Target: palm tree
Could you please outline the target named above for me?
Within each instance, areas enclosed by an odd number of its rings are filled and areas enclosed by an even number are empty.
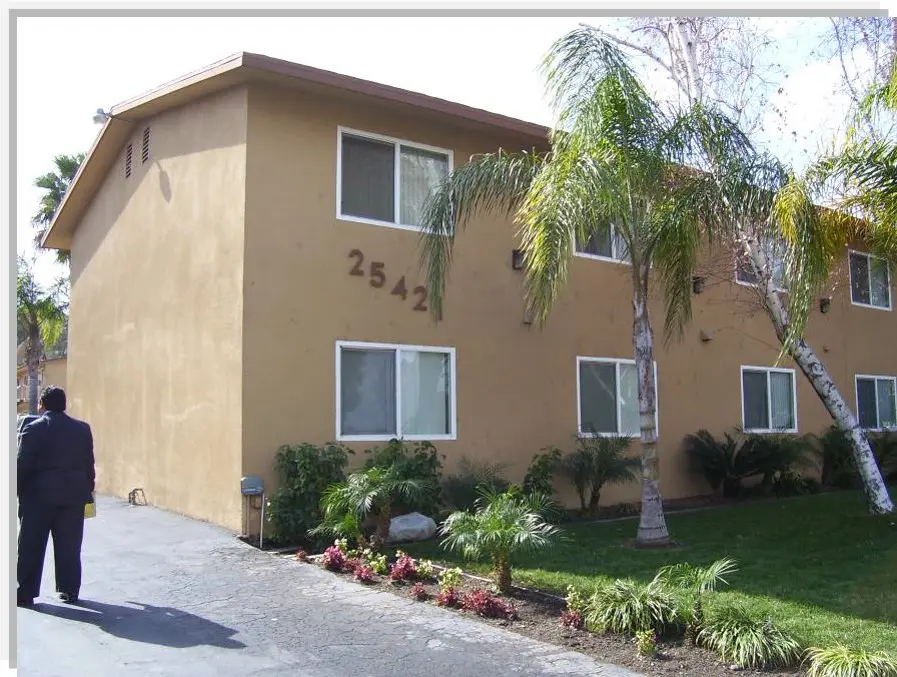
[[[630,445],[630,438],[623,436],[610,436],[606,437],[577,437],[577,449],[563,458],[560,467],[573,483],[579,496],[582,513],[590,515],[596,514],[600,501],[601,490],[605,484],[622,484],[636,480],[637,468],[640,464],[639,459],[624,455]]]
[[[526,494],[518,487],[514,486],[502,493],[486,488],[481,489],[481,495],[476,504],[476,512],[460,511],[451,514],[442,525],[440,533],[443,537],[442,546],[448,550],[458,552],[470,559],[490,558],[492,564],[495,583],[500,592],[507,593],[512,586],[511,560],[517,553],[538,551],[549,547],[560,532],[558,528],[545,520],[544,515],[551,509],[550,500],[538,494]]]
[[[59,339],[65,324],[65,306],[59,303],[53,291],[44,290],[36,281],[33,274],[32,263],[20,255],[17,261],[17,322],[24,336],[25,356],[28,378],[28,408],[30,414],[36,414],[38,405],[38,377],[41,363],[46,353]]]
[[[648,313],[650,270],[663,286],[666,309],[665,338],[678,337],[691,316],[692,274],[703,234],[699,220],[679,205],[679,196],[688,176],[676,169],[702,135],[712,135],[717,143],[738,149],[748,141],[727,118],[710,109],[696,107],[677,117],[666,115],[646,91],[617,47],[594,29],[583,26],[564,36],[553,47],[543,63],[558,119],[546,152],[499,152],[478,156],[451,172],[425,206],[422,256],[433,317],[441,318],[444,290],[457,224],[463,227],[474,213],[495,208],[515,217],[524,253],[527,306],[538,324],[544,323],[567,278],[569,261],[577,244],[605,232],[611,223],[627,251],[631,267],[633,315],[633,347],[637,373],[642,459],[642,500],[637,542],[642,545],[665,545],[669,540],[660,491],[657,446],[653,332]]]
[[[388,537],[393,503],[402,499],[412,502],[420,499],[429,488],[427,482],[414,478],[402,478],[394,468],[373,467],[361,472],[351,474],[344,483],[332,485],[325,492],[320,503],[325,517],[321,525],[309,531],[310,535],[323,534],[354,538],[364,544],[363,525],[365,518],[373,516],[376,523],[375,534],[368,545],[375,548],[386,541]]]
[[[80,166],[84,162],[85,153],[78,153],[73,155],[56,155],[53,160],[54,170],[47,173],[37,178],[34,185],[45,191],[40,201],[38,210],[32,218],[33,225],[38,229],[35,238],[35,246],[40,247],[41,242]],[[58,263],[68,263],[70,258],[70,252],[63,250],[57,250],[56,254]]]

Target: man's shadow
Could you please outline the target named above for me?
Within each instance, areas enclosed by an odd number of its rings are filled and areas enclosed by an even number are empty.
[[[92,624],[111,635],[132,641],[175,648],[184,648],[206,645],[229,649],[245,648],[245,644],[232,638],[236,631],[193,614],[170,607],[161,607],[126,601],[135,607],[115,605],[81,599],[76,605],[54,605],[38,604],[33,607],[35,611],[65,619]]]

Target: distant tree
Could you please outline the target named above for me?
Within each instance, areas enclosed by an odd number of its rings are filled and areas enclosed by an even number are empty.
[[[39,247],[42,240],[78,170],[85,157],[85,153],[79,153],[72,155],[57,155],[54,159],[54,170],[47,173],[37,178],[34,185],[45,191],[40,200],[39,209],[32,218],[32,222],[37,230],[35,238],[35,246]],[[68,264],[70,256],[70,252],[66,250],[57,250],[56,255],[58,262]]]
[[[29,413],[36,413],[38,404],[38,376],[41,363],[45,356],[47,347],[54,346],[59,340],[65,326],[65,305],[59,301],[55,287],[48,290],[38,284],[33,273],[33,262],[20,255],[17,262],[17,323],[24,333],[25,359],[28,377],[28,405]]]

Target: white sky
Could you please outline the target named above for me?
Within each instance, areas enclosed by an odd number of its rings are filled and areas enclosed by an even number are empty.
[[[255,52],[408,89],[542,124],[551,124],[550,111],[542,96],[544,84],[538,64],[554,40],[581,22],[604,26],[609,19],[594,18],[281,18],[19,18],[17,29],[17,137],[17,249],[21,253],[30,249],[34,231],[30,221],[42,192],[32,186],[36,177],[52,169],[52,156],[88,150],[100,128],[91,119],[97,107],[108,108],[167,81],[239,51]],[[800,164],[806,150],[828,141],[844,116],[845,104],[829,95],[839,74],[832,63],[807,63],[808,51],[816,46],[821,19],[757,19],[780,40],[780,58],[789,73],[787,88],[777,103],[786,108],[799,133],[797,139],[770,131],[768,141],[782,158]],[[51,253],[42,253],[36,271],[45,283],[60,272]]]

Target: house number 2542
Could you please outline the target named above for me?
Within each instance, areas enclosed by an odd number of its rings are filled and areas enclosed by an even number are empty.
[[[354,260],[354,264],[349,271],[350,276],[368,277],[370,286],[377,288],[385,287],[387,283],[387,278],[385,270],[385,263],[377,261],[372,261],[366,267],[364,253],[358,249],[352,249],[347,257]],[[411,293],[416,300],[413,311],[427,311],[427,288],[418,284]],[[392,288],[390,293],[405,300],[409,293],[407,288],[405,275],[402,275]]]

